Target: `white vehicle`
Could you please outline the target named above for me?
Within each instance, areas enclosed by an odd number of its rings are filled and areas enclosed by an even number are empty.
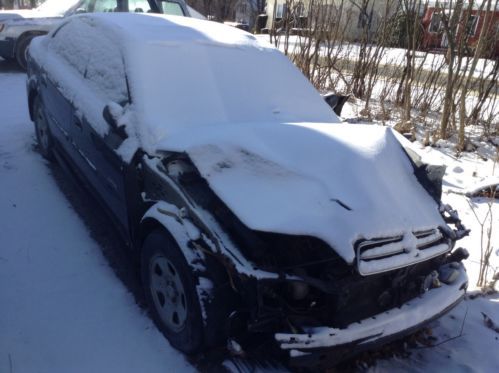
[[[190,10],[183,0],[169,0],[165,1],[151,0],[47,0],[35,10],[0,11],[0,57],[8,60],[15,59],[22,69],[26,69],[26,51],[32,39],[37,36],[45,34],[60,23],[62,19],[74,14],[97,12],[115,12],[162,13],[176,15],[190,16]]]
[[[467,233],[454,210],[440,202],[443,169],[422,164],[410,150],[405,150],[395,133],[388,127],[344,124],[299,70],[278,50],[243,31],[225,25],[190,18],[115,13],[73,16],[48,35],[34,40],[28,54],[28,98],[42,155],[56,159],[85,183],[109,213],[130,248],[140,256],[144,288],[156,324],[175,348],[190,354],[234,339],[245,349],[246,336],[254,334],[265,348],[288,357],[293,364],[312,366],[330,363],[412,332],[453,308],[464,297],[468,280],[462,262],[468,251],[453,246]]]

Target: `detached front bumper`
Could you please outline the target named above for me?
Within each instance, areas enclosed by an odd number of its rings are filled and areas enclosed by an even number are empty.
[[[281,349],[288,351],[291,364],[297,366],[314,366],[331,361],[337,361],[351,356],[364,350],[398,339],[419,329],[429,322],[442,316],[456,306],[464,297],[468,282],[468,278],[464,266],[459,264],[459,276],[450,284],[441,284],[439,288],[434,288],[404,304],[399,308],[394,308],[364,320],[354,323],[343,329],[323,327],[309,329],[307,334],[288,334],[280,333],[274,335]]]

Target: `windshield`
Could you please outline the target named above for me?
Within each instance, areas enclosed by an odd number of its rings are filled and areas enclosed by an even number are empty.
[[[71,8],[77,4],[79,0],[47,0],[36,9],[37,11],[55,16],[62,16]]]
[[[134,46],[128,68],[134,72],[129,75],[131,90],[136,105],[148,126],[153,128],[148,135],[156,141],[161,139],[165,134],[200,126],[249,123],[320,122],[338,121],[333,112],[309,82],[292,64],[287,57],[267,44],[261,43],[249,34],[214,22],[202,21],[183,21],[183,17],[158,19],[163,25],[163,30],[157,40],[151,41],[147,35],[143,44]]]

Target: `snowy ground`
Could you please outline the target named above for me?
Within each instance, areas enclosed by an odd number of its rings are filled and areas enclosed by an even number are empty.
[[[338,57],[353,61],[357,59],[359,55],[360,45],[353,43],[349,44],[345,44],[328,49],[326,46],[321,47],[320,51],[322,55],[326,55],[330,53],[334,56],[338,53]],[[416,64],[419,66],[423,60],[423,69],[429,71],[436,68],[439,68],[445,65],[445,55],[442,53],[429,53],[418,51],[416,53]],[[400,48],[385,48],[381,60],[381,65],[404,66],[407,50]],[[307,37],[302,37],[294,35],[290,35],[288,41],[288,54],[298,53],[303,48],[308,46],[310,42]],[[482,58],[478,61],[473,77],[487,76],[493,70],[494,61]],[[285,36],[281,35],[277,43],[280,50],[284,51],[286,41]],[[259,39],[270,42],[270,35],[255,35]],[[466,71],[465,67],[468,63],[468,57],[464,57],[462,71]]]
[[[79,372],[149,372],[194,371],[194,367],[179,353],[172,349],[137,303],[136,289],[122,275],[127,266],[118,262],[116,250],[108,256],[105,240],[95,239],[96,230],[107,231],[94,211],[89,225],[85,210],[86,200],[74,203],[58,179],[57,170],[49,166],[34,149],[34,132],[27,113],[24,86],[25,76],[0,60],[0,372],[48,372],[52,373]],[[408,357],[378,359],[370,371],[377,372],[405,370],[410,371],[493,372],[499,370],[499,334],[484,326],[481,311],[499,323],[499,295],[492,295],[464,302],[449,314],[431,325],[435,345],[459,334],[462,328],[462,336],[434,347],[411,349]],[[476,282],[480,235],[476,219],[465,196],[448,191],[460,192],[476,184],[481,178],[499,174],[499,167],[490,160],[485,161],[477,155],[467,154],[457,160],[449,148],[425,148],[420,150],[426,159],[447,164],[445,200],[459,210],[465,224],[473,229],[472,235],[460,243],[470,249],[472,256],[468,264],[472,286]],[[499,203],[493,206],[494,228],[493,243],[494,247],[493,262],[499,267]],[[487,212],[486,200],[474,199],[472,203],[479,218]]]

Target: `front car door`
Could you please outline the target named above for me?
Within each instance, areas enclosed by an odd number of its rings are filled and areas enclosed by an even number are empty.
[[[53,135],[63,144],[63,150],[72,165],[85,180],[101,201],[112,214],[124,234],[128,233],[128,221],[123,174],[124,162],[116,151],[121,142],[114,134],[102,115],[104,107],[110,102],[115,102],[125,106],[128,102],[128,92],[122,55],[116,44],[83,17],[68,20],[53,33],[48,47],[54,59],[53,69],[47,66],[47,80],[50,84],[45,90],[43,97],[54,123],[51,127],[58,128],[58,133]]]
[[[129,97],[123,56],[116,42],[111,39],[101,30],[89,23],[85,34],[88,39],[92,41],[91,46],[86,52],[87,61],[84,77],[88,94],[93,97],[90,103],[74,110],[72,132],[75,145],[84,156],[85,169],[87,178],[119,224],[124,231],[128,232],[128,218],[124,177],[124,170],[126,166],[122,155],[118,155],[120,146],[123,141],[106,122],[103,117],[104,108],[111,102],[125,108],[129,103]]]

